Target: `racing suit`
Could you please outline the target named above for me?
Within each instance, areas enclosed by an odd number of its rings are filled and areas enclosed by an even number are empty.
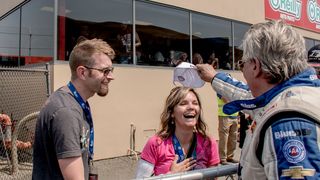
[[[239,177],[241,179],[303,179],[320,179],[320,142],[320,113],[319,109],[320,105],[320,81],[317,77],[313,68],[311,68],[272,88],[260,96],[253,99],[247,85],[230,77],[223,73],[218,73],[211,82],[213,89],[219,94],[232,101],[224,106],[224,113],[229,114],[242,110],[251,115],[256,124],[255,130],[248,130],[246,136],[240,160]],[[296,116],[282,117],[267,127],[263,140],[263,146],[261,157],[261,164],[256,154],[261,129],[268,120],[275,115],[283,112],[289,115],[293,112],[297,112],[303,116]]]

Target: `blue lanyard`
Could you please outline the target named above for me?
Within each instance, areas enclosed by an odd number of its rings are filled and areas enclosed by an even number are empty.
[[[178,162],[179,163],[186,159],[187,158],[189,157],[185,157],[184,152],[183,154],[183,150],[176,136],[175,135],[174,133],[172,139],[175,152],[178,156],[179,157]],[[197,143],[195,142],[193,142],[191,143],[195,145],[194,146],[193,148],[192,145],[191,146],[192,149],[189,149],[189,151],[192,151],[192,155],[193,159],[196,159],[196,144],[193,143]],[[194,134],[193,141],[196,141],[196,134]]]
[[[90,127],[90,133],[89,150],[89,156],[90,160],[93,160],[94,148],[94,131],[92,118],[89,104],[88,102],[84,102],[84,101],[77,91],[76,89],[70,81],[67,85],[71,92],[74,96],[77,101],[80,105],[84,112],[86,117],[86,121],[87,121]]]

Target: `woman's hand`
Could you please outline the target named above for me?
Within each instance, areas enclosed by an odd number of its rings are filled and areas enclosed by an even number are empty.
[[[187,159],[186,159],[179,163],[177,163],[178,159],[178,155],[175,155],[175,157],[174,161],[173,161],[170,169],[171,173],[173,173],[184,172],[194,168],[196,165],[196,159],[195,161],[192,157]]]

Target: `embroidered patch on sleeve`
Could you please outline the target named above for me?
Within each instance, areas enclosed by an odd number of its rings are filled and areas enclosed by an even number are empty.
[[[289,140],[284,144],[283,148],[283,152],[284,156],[288,162],[293,163],[298,163],[304,160],[306,155],[306,152],[304,144],[301,141],[292,139],[293,140]]]

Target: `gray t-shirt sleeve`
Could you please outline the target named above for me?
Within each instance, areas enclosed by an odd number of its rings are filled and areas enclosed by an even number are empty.
[[[57,111],[54,113],[53,118],[51,122],[51,132],[55,150],[58,159],[61,159],[71,157],[81,156],[80,137],[81,131],[82,131],[81,127],[81,123],[83,120],[83,116],[82,118],[81,113],[74,109],[69,108],[65,107],[66,108],[61,108]],[[86,132],[84,133],[88,133],[90,132]]]

